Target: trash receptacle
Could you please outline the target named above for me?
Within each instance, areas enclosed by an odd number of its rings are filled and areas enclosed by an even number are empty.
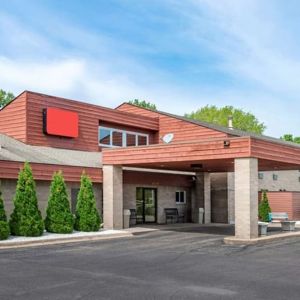
[[[199,219],[199,224],[203,224],[204,218],[204,208],[199,208],[199,216],[198,221]]]
[[[129,228],[130,221],[130,217],[131,213],[129,209],[124,209],[123,212],[123,227],[124,229]]]

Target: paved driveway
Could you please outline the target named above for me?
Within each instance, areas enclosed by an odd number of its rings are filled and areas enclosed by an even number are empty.
[[[178,230],[169,231],[163,230],[136,236],[132,238],[76,244],[63,246],[53,246],[15,250],[5,250],[0,252],[0,299],[61,299],[245,299],[300,299],[300,239],[279,242],[261,246],[228,246],[222,244],[223,235],[217,234],[206,234],[191,230],[182,231]]]

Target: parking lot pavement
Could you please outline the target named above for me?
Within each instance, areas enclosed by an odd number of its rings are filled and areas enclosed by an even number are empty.
[[[14,250],[1,250],[0,255],[0,300],[14,299],[167,299],[299,299],[300,291],[299,279],[300,275],[300,239],[294,239],[258,246],[227,246],[222,243],[224,235],[199,232],[191,230],[185,231],[175,231],[162,230],[139,235],[129,239],[124,239],[51,246]]]

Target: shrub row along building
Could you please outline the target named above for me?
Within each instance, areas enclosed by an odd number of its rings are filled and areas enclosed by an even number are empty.
[[[45,215],[50,181],[54,171],[62,170],[71,198],[71,209],[75,210],[80,178],[83,170],[92,178],[98,210],[102,213],[105,228],[123,228],[123,209],[135,209],[141,222],[165,223],[164,208],[177,208],[186,222],[197,221],[199,208],[204,208],[204,223],[217,222],[235,222],[236,236],[245,239],[257,238],[258,183],[258,171],[300,170],[300,146],[273,138],[251,134],[246,132],[187,119],[167,113],[145,109],[126,103],[112,109],[76,101],[25,91],[0,111],[0,171],[1,187],[7,211],[11,212],[17,176],[25,161],[30,161],[36,181],[40,208]],[[225,172],[234,172],[234,175],[216,175]],[[230,189],[226,188],[231,180]]]

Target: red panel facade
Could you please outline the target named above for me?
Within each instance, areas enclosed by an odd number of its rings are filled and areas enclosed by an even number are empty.
[[[44,132],[50,135],[60,136],[74,138],[78,138],[78,113],[70,111],[49,107],[51,108],[47,108],[43,111],[44,115]]]
[[[92,181],[99,183],[103,181],[102,170],[103,169],[97,168],[75,167],[71,166],[51,165],[47,164],[43,164],[31,163],[33,174],[35,180],[45,180],[50,181],[52,178],[54,172],[61,171],[63,172],[64,178],[66,181],[73,182],[79,182],[83,171],[88,175],[89,175]],[[7,179],[17,179],[19,171],[24,167],[24,163],[20,162],[4,161],[0,161],[0,178]]]
[[[20,95],[13,101],[0,111],[0,133],[5,134],[9,136],[19,140],[26,143],[27,134],[26,127],[27,115],[26,110],[27,104],[26,97],[26,92],[24,92]]]
[[[268,192],[267,194],[269,202],[272,212],[284,212],[288,214],[289,220],[300,220],[300,192]],[[261,199],[261,193],[259,193],[259,199]]]
[[[153,140],[152,136],[159,130],[158,117],[147,117],[120,111],[95,105],[57,97],[25,91],[0,112],[0,133],[4,133],[19,140],[28,144],[86,151],[99,151],[98,130],[99,124],[107,122],[117,127],[128,127],[149,134],[151,140]],[[48,122],[47,134],[44,133],[43,126],[43,110],[49,110],[50,114],[51,123]],[[76,131],[75,119],[78,118],[78,128]],[[73,117],[65,111],[74,113]]]
[[[174,137],[173,141],[176,142],[186,141],[193,140],[197,140],[201,141],[201,139],[216,138],[229,137],[226,133],[202,126],[170,116],[157,112],[135,106],[125,103],[117,108],[117,110],[125,112],[132,113],[140,115],[147,117],[159,117],[159,132],[156,136],[156,143],[163,143],[162,138],[165,135],[169,133],[173,133]]]

